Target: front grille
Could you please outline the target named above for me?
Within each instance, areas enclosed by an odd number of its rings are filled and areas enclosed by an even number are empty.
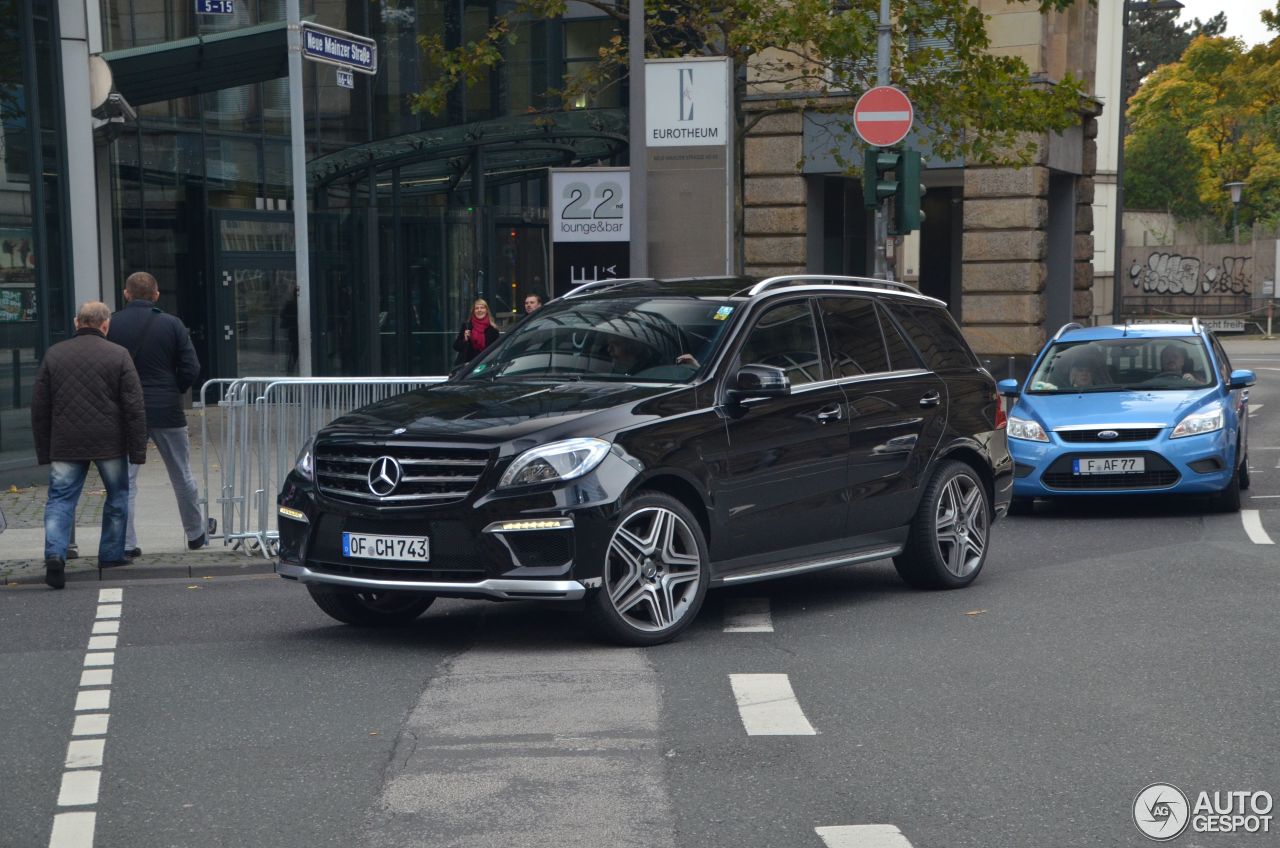
[[[1073,443],[1116,443],[1146,441],[1154,439],[1160,434],[1162,428],[1131,428],[1127,429],[1100,427],[1095,430],[1084,430],[1054,431],[1056,436],[1064,442]],[[1100,438],[1098,434],[1109,430],[1116,433],[1118,437],[1107,439]]]
[[[483,449],[396,444],[379,445],[318,445],[315,450],[315,472],[318,487],[325,496],[337,500],[368,505],[416,506],[445,504],[462,500],[470,494],[488,464],[489,454]],[[397,486],[384,496],[373,493],[368,483],[371,466],[385,456],[393,457],[400,465],[402,476]]]
[[[1169,488],[1180,480],[1180,472],[1159,454],[1148,452],[1133,452],[1116,456],[1143,456],[1145,469],[1142,473],[1097,475],[1077,475],[1072,472],[1072,461],[1082,455],[1070,455],[1059,457],[1041,477],[1043,484],[1050,489],[1069,490],[1145,489]],[[1086,456],[1099,458],[1111,455],[1092,453]]]

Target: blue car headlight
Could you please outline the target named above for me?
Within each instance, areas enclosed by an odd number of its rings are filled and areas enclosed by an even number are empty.
[[[1033,420],[1010,416],[1007,422],[1007,435],[1011,438],[1041,442],[1049,442],[1049,438],[1041,425]]]
[[[1215,404],[1213,407],[1186,417],[1175,427],[1169,438],[1173,439],[1203,434],[1221,430],[1224,426],[1225,415],[1221,405]]]

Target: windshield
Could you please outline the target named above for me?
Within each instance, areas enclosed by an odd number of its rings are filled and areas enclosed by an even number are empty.
[[[1028,382],[1028,391],[1035,393],[1070,393],[1133,390],[1183,390],[1210,386],[1215,382],[1203,344],[1198,337],[1166,338],[1126,338],[1053,344]]]
[[[687,382],[693,379],[711,359],[737,304],[724,299],[638,297],[622,299],[570,299],[553,302],[518,324],[490,351],[463,373],[462,379],[557,378],[624,381]]]

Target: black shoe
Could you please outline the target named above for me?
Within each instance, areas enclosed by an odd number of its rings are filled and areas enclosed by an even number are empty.
[[[65,561],[59,558],[53,557],[45,559],[46,571],[45,583],[53,589],[58,590],[63,589],[65,585]]]
[[[129,549],[125,551],[125,558],[131,560],[139,558],[142,554],[142,551],[140,547],[134,547],[136,548]]]
[[[130,561],[126,559],[115,561],[99,561],[98,565],[99,569],[106,569],[120,567],[130,565]]]
[[[208,543],[207,538],[207,534],[203,534],[197,539],[188,541],[187,543],[189,550],[196,550],[206,546]]]
[[[77,559],[79,556],[77,545],[72,544],[67,547],[65,554],[65,559],[68,560]]]

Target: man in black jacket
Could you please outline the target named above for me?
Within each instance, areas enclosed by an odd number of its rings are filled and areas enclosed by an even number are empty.
[[[145,400],[147,435],[156,445],[174,490],[188,547],[193,550],[208,544],[198,502],[197,487],[189,466],[189,440],[182,398],[199,377],[200,364],[186,328],[178,318],[165,313],[156,306],[159,296],[157,281],[148,272],[137,272],[127,278],[123,295],[127,305],[112,317],[108,339],[127,349],[137,368]],[[129,468],[130,506],[125,554],[132,558],[142,555],[137,543],[133,508],[137,493],[137,465]]]
[[[99,550],[99,566],[106,567],[126,564],[124,553],[129,496],[128,483],[129,462],[144,463],[146,458],[146,435],[142,388],[129,355],[104,338],[111,324],[109,308],[99,302],[88,302],[81,307],[75,321],[76,335],[49,348],[42,359],[33,388],[31,415],[38,462],[50,465],[50,483],[44,519],[46,583],[56,590],[64,587],[66,547],[75,521],[75,511],[91,461],[96,464],[106,490]]]

